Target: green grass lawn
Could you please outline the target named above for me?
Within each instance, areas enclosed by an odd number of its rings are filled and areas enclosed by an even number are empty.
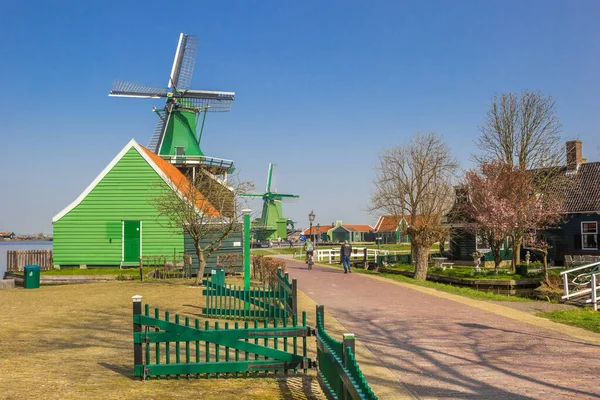
[[[67,268],[55,269],[40,272],[44,275],[114,275],[135,276],[139,277],[139,268],[127,268],[121,269],[117,267],[89,267],[86,269],[81,269],[78,267]],[[156,268],[145,267],[143,270],[145,276]]]
[[[486,300],[505,301],[520,302],[535,301],[525,297],[513,296],[484,292],[473,289],[454,286],[435,282],[414,280],[415,279],[401,275],[381,273],[373,271],[368,271],[358,268],[353,268],[352,271],[355,272],[374,275],[397,281],[435,289],[446,292],[471,298],[479,300]],[[341,266],[333,265],[337,268],[342,268]]]
[[[552,321],[579,327],[598,333],[600,333],[600,312],[589,309],[579,309],[575,310],[559,310],[535,314],[538,316],[552,320]]]
[[[454,266],[452,269],[430,268],[428,272],[432,274],[444,276],[453,277],[464,279],[482,279],[505,280],[531,279],[542,278],[544,275],[540,273],[523,275],[512,273],[506,269],[500,269],[497,275],[493,269],[487,269],[475,274],[473,266]],[[414,266],[409,264],[398,264],[387,268],[391,269],[411,272],[414,271]]]

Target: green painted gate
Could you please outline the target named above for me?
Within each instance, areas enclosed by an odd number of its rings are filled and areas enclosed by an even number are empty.
[[[284,273],[280,267],[277,272],[277,283],[273,286],[268,285],[251,287],[247,290],[241,287],[225,284],[225,271],[221,269],[212,269],[204,282],[206,289],[201,293],[206,296],[206,306],[202,310],[203,315],[215,318],[263,318],[283,320],[287,320],[291,317],[297,317],[297,280],[289,278],[289,273]]]
[[[270,327],[266,318],[260,328],[257,320],[251,327],[247,320],[242,328],[237,321],[231,330],[228,321],[224,325],[224,329],[220,329],[219,322],[215,322],[211,329],[209,321],[205,321],[201,324],[199,319],[181,318],[176,313],[172,321],[168,310],[162,314],[157,307],[151,317],[149,307],[146,303],[142,314],[141,296],[133,296],[134,366],[134,375],[144,380],[150,377],[197,377],[201,374],[218,377],[222,374],[235,374],[262,371],[294,371],[301,369],[305,371],[315,364],[307,356],[307,337],[313,333],[312,329],[306,325],[306,312],[302,316],[302,325],[298,325],[295,317],[290,327],[285,320],[279,327],[276,319]]]
[[[135,263],[139,262],[139,258],[141,255],[141,221],[123,221],[123,262],[131,263]]]

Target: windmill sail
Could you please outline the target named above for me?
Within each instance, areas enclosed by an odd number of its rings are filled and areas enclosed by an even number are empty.
[[[170,113],[164,110],[155,110],[159,117],[159,120],[149,143],[148,147],[152,152],[158,153],[166,128],[168,121],[169,116],[170,118]]]
[[[108,96],[125,97],[156,98],[166,97],[169,90],[165,88],[154,87],[145,85],[138,84],[130,82],[118,80],[114,82],[113,87]]]
[[[168,86],[169,88],[174,87],[179,91],[186,89],[190,86],[194,69],[198,44],[198,37],[181,33],[178,44],[169,81]]]

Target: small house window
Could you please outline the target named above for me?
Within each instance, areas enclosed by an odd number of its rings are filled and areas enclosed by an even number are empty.
[[[490,246],[487,240],[482,236],[478,233],[476,235],[476,250],[485,250],[489,251],[490,250]]]
[[[589,249],[598,250],[598,222],[582,222],[581,228],[582,240],[582,249]]]

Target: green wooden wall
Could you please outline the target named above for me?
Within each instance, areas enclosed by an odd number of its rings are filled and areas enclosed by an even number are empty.
[[[142,220],[142,255],[154,255],[180,253],[184,250],[183,233],[170,231],[163,226],[166,221],[164,217],[160,217],[151,202],[155,197],[162,179],[136,150],[133,146],[84,199],[81,203],[53,224],[54,236],[53,248],[54,252],[54,264],[63,265],[120,265],[122,258],[122,220]]]
[[[205,275],[210,273],[210,269],[218,267],[217,261],[218,255],[235,254],[242,255],[243,250],[242,233],[242,224],[235,231],[229,234],[223,241],[222,246],[206,260],[207,263],[205,271]],[[185,236],[185,253],[192,256],[192,273],[193,275],[197,274],[198,264],[198,259],[192,239],[187,233]],[[212,243],[211,240],[206,239],[200,241],[201,246],[204,247]],[[243,272],[242,263],[234,270],[237,272]]]

